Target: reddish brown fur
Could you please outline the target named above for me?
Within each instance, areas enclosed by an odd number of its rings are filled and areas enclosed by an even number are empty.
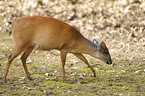
[[[14,44],[14,48],[13,52],[8,59],[7,67],[5,71],[4,77],[5,83],[6,81],[6,77],[8,73],[9,68],[11,63],[20,53],[24,52],[21,58],[26,74],[29,79],[31,79],[26,64],[26,60],[27,58],[34,48],[36,46],[41,50],[47,50],[56,49],[60,51],[62,65],[63,75],[64,81],[65,79],[65,71],[64,69],[66,57],[67,53],[71,53],[73,54],[81,60],[85,62],[90,68],[93,72],[95,77],[95,70],[90,65],[82,53],[85,53],[98,58],[105,61],[109,59],[107,58],[111,58],[110,55],[105,56],[104,54],[103,56],[103,51],[97,50],[96,45],[94,44],[83,36],[80,32],[73,27],[59,20],[49,17],[33,16],[35,17],[24,17],[17,20],[13,25],[12,32]],[[102,47],[108,51],[108,50],[105,44],[101,44]]]

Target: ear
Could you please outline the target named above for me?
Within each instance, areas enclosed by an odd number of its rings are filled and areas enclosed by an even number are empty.
[[[102,49],[101,48],[101,42],[97,47],[98,50]]]
[[[96,46],[97,48],[98,44],[98,41],[94,39],[93,42]]]

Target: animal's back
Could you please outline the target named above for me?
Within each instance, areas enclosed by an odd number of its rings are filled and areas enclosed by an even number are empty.
[[[73,46],[74,43],[72,42],[76,42],[79,39],[84,38],[80,32],[79,32],[73,27],[63,22],[56,19],[49,17],[45,17],[36,16],[32,17],[23,17],[17,20],[14,25],[12,30],[14,42],[27,43],[25,44],[36,45],[40,48],[39,49],[45,50],[56,49],[60,49],[66,47],[66,48],[69,47]],[[70,42],[71,40],[71,44]]]

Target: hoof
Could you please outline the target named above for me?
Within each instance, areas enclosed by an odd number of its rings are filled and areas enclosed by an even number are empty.
[[[28,77],[29,80],[34,80],[30,77]]]
[[[6,82],[7,84],[7,81],[5,77],[3,79],[5,84]]]
[[[94,73],[93,76],[96,77],[96,73]]]
[[[66,82],[66,78],[63,78],[63,81]]]

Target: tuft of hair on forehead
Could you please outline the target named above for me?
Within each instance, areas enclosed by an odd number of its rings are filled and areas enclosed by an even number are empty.
[[[101,48],[102,47],[105,49],[107,49],[106,45],[102,40],[101,44]]]

